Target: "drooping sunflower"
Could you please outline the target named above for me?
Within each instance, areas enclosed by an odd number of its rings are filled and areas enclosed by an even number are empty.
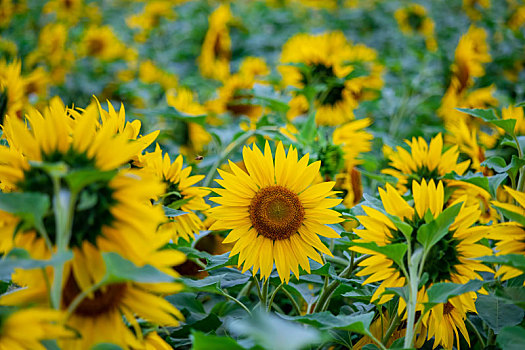
[[[396,152],[392,152],[389,156],[391,168],[382,170],[382,172],[393,176],[398,179],[397,187],[402,193],[406,192],[411,186],[411,180],[421,181],[423,179],[436,181],[445,175],[454,171],[461,176],[468,168],[470,161],[465,161],[457,164],[459,155],[458,146],[451,146],[447,151],[443,152],[443,138],[440,133],[431,140],[429,144],[421,137],[412,139],[412,141],[405,140],[405,143],[410,147],[410,151],[398,146]]]
[[[163,298],[159,294],[179,292],[182,288],[181,284],[171,282],[155,283],[140,283],[132,281],[106,284],[87,294],[74,309],[69,309],[76,297],[102,279],[106,272],[105,264],[97,250],[92,244],[86,244],[81,254],[76,254],[72,264],[66,264],[62,288],[61,309],[72,312],[67,320],[67,326],[77,331],[80,336],[70,339],[59,340],[60,348],[75,349],[88,349],[99,343],[110,343],[118,345],[124,348],[143,348],[143,337],[141,328],[138,322],[139,317],[155,324],[165,326],[177,326],[184,317],[176,308]],[[26,287],[4,295],[0,299],[0,303],[4,305],[17,305],[34,304],[48,306],[48,293],[42,272],[38,271]],[[53,281],[54,276],[48,269],[46,279]]]
[[[412,181],[412,190],[414,201],[412,205],[403,199],[397,190],[387,183],[386,190],[379,189],[384,211],[364,206],[365,215],[357,217],[364,228],[353,230],[361,238],[356,242],[374,242],[380,246],[397,243],[412,244],[412,251],[416,250],[416,235],[418,230],[425,222],[424,216],[430,213],[434,219],[444,210],[444,187],[441,181],[436,185],[433,179],[428,182],[423,179],[420,183]],[[491,249],[476,242],[488,236],[489,227],[483,226],[473,226],[479,219],[481,212],[477,205],[467,206],[465,198],[460,198],[457,203],[463,202],[459,212],[447,233],[428,253],[423,270],[429,277],[418,298],[419,304],[425,300],[425,292],[433,283],[450,282],[462,284],[474,279],[482,279],[478,272],[482,271],[493,272],[490,268],[473,258],[491,254]],[[445,304],[436,305],[423,319],[423,324],[428,330],[427,340],[435,336],[435,345],[440,344],[447,348],[451,348],[458,327],[468,342],[469,340],[463,320],[467,311],[475,311],[475,293],[471,292],[459,296]],[[386,288],[405,286],[406,278],[398,265],[384,255],[362,247],[353,246],[349,249],[372,256],[358,264],[364,268],[357,273],[358,276],[369,276],[362,284],[381,282],[372,297],[372,301],[378,299],[381,304],[391,299],[392,295],[382,295]],[[395,216],[413,228],[411,242],[409,243],[387,214]]]
[[[158,178],[166,184],[166,190],[165,194],[155,199],[160,201],[165,206],[174,209],[186,212],[186,214],[181,215],[171,218],[166,218],[166,222],[159,227],[159,232],[170,232],[172,238],[176,241],[180,238],[190,241],[199,231],[204,230],[204,226],[196,211],[203,211],[208,209],[209,205],[205,203],[203,198],[209,194],[209,190],[203,187],[193,186],[204,178],[204,175],[198,175],[190,176],[193,167],[187,167],[183,168],[183,158],[180,154],[172,164],[168,153],[163,155],[158,143],[155,152],[147,153],[141,158],[141,162],[145,166],[145,170],[153,172]]]
[[[230,75],[231,41],[229,33],[228,24],[233,18],[229,5],[223,4],[218,7],[209,17],[209,26],[201,49],[201,53],[198,59],[199,69],[202,75],[207,78],[211,78],[222,81]]]
[[[402,32],[406,34],[412,34],[417,33],[424,37],[427,49],[431,51],[436,51],[437,47],[437,43],[434,36],[434,22],[427,14],[425,7],[417,3],[413,3],[401,8],[397,9],[394,14],[394,15]]]
[[[382,68],[376,61],[377,55],[375,51],[363,45],[353,45],[347,41],[342,32],[329,32],[318,35],[314,35],[302,33],[295,35],[284,44],[280,60],[282,65],[278,68],[283,77],[283,84],[300,88],[307,86],[315,86],[320,84],[324,86],[321,90],[316,92],[314,101],[316,109],[316,122],[320,125],[339,125],[354,118],[353,111],[358,105],[359,101],[370,98],[370,91],[382,86],[381,74]],[[288,118],[293,118],[309,109],[309,103],[303,95],[296,95],[290,102],[291,109],[288,114]]]
[[[517,222],[510,221],[493,225],[489,237],[490,238],[496,241],[496,245],[497,255],[514,254],[525,255],[525,228]],[[507,193],[516,201],[518,205],[494,201],[492,204],[496,207],[504,209],[518,215],[525,216],[525,194],[506,186],[504,188]],[[495,275],[495,277],[501,277],[502,280],[506,280],[523,274],[522,271],[509,266],[500,266]]]
[[[244,147],[243,156],[246,172],[230,161],[231,173],[218,170],[222,179],[216,180],[223,188],[213,189],[220,197],[209,198],[220,205],[209,210],[210,216],[216,220],[209,229],[216,230],[231,230],[223,243],[236,242],[229,256],[239,255],[239,265],[243,265],[243,272],[253,266],[253,275],[260,269],[260,278],[268,279],[273,269],[274,261],[281,280],[288,282],[290,277],[290,269],[298,278],[300,265],[305,271],[310,272],[309,258],[321,262],[321,258],[316,250],[331,256],[331,253],[317,235],[332,238],[340,237],[333,229],[326,225],[341,222],[340,214],[330,208],[340,203],[340,199],[332,198],[334,182],[325,182],[311,185],[319,172],[320,161],[308,165],[309,155],[305,155],[299,161],[297,149],[290,147],[286,155],[283,144],[278,142],[274,159],[269,144],[265,144],[264,155],[255,144],[252,148]]]
[[[46,348],[40,341],[48,339],[72,338],[74,333],[65,329],[62,323],[64,314],[56,310],[41,308],[33,308],[19,309],[12,307],[0,306],[0,321],[1,325],[0,334],[0,349],[5,350],[9,349],[32,350],[45,350]]]

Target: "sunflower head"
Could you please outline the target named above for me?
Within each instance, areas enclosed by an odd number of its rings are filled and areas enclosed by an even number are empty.
[[[357,242],[374,242],[380,246],[397,243],[410,244],[411,250],[415,251],[419,244],[417,238],[419,229],[424,225],[440,216],[444,209],[444,187],[441,181],[436,185],[432,179],[428,183],[424,179],[420,183],[412,181],[413,205],[408,204],[392,186],[387,185],[385,190],[379,189],[384,211],[364,206],[364,210],[367,216],[357,216],[364,228],[354,231],[362,239]],[[423,271],[428,276],[427,287],[433,283],[444,282],[464,283],[471,279],[482,279],[476,271],[492,271],[488,267],[469,258],[490,255],[490,248],[475,243],[487,235],[486,228],[473,226],[479,219],[481,212],[477,205],[467,207],[465,198],[460,198],[454,205],[463,202],[447,232],[427,253]],[[362,283],[369,283],[377,281],[383,281],[374,294],[373,299],[378,298],[386,287],[399,287],[405,285],[405,278],[402,266],[381,254],[362,247],[355,246],[350,249],[361,253],[372,254],[372,257],[365,260],[360,265],[366,267],[358,273],[359,276],[372,275]],[[396,226],[392,220],[393,215],[411,227],[410,242],[407,241],[407,233]],[[382,296],[380,303],[389,300],[392,296]],[[404,265],[407,266],[406,255]],[[452,215],[449,210],[446,215]]]
[[[331,253],[317,235],[333,238],[339,237],[335,230],[325,225],[341,222],[340,215],[329,208],[341,203],[340,199],[330,198],[336,193],[332,191],[333,181],[312,185],[319,173],[320,161],[309,164],[308,154],[299,160],[297,150],[291,147],[286,155],[282,142],[278,143],[274,157],[267,142],[263,154],[255,144],[252,148],[244,147],[243,158],[246,172],[230,161],[231,173],[219,170],[222,179],[216,181],[224,188],[213,189],[219,196],[210,199],[220,205],[209,210],[210,215],[216,220],[209,229],[231,230],[224,243],[235,243],[229,256],[239,254],[239,264],[243,266],[243,272],[253,266],[253,275],[260,269],[262,278],[269,278],[275,262],[281,280],[288,282],[290,277],[290,269],[298,278],[300,265],[305,271],[310,271],[308,258],[321,261],[318,251],[330,255]]]
[[[412,139],[412,141],[404,140],[410,149],[409,151],[401,147],[397,146],[397,151],[389,155],[391,168],[383,170],[384,173],[394,176],[398,179],[397,188],[404,193],[411,185],[412,181],[417,181],[428,180],[438,181],[445,175],[454,171],[461,176],[468,168],[471,161],[457,162],[459,155],[458,146],[454,146],[443,152],[443,139],[441,134],[439,134],[431,140],[429,144],[421,137]]]

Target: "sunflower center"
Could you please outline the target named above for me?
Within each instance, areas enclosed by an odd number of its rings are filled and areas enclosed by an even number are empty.
[[[450,302],[446,302],[443,306],[443,314],[446,315],[450,314],[454,309],[454,307]]]
[[[106,45],[102,38],[94,38],[90,40],[89,39],[87,47],[88,55],[92,56],[96,56],[102,53]]]
[[[96,317],[103,314],[106,314],[118,308],[125,293],[127,288],[126,283],[116,283],[103,287],[103,290],[99,289],[95,292],[92,298],[86,297],[77,307],[74,313],[80,316],[87,317]],[[66,309],[81,292],[81,291],[72,274],[70,274],[63,291],[63,302]]]
[[[295,234],[302,224],[305,213],[304,208],[297,194],[282,186],[276,185],[272,185],[264,188],[258,191],[252,200],[249,208],[250,220],[257,233],[267,238],[274,240],[281,240],[286,239]]]
[[[412,12],[410,12],[408,16],[408,22],[411,28],[415,30],[416,31],[420,30],[423,24],[423,17],[420,15],[416,13]]]

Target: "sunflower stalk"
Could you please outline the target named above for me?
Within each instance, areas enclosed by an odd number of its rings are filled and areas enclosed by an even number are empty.
[[[261,289],[261,305],[263,309],[266,309],[268,304],[268,299],[269,291],[268,293],[269,287],[269,278],[266,278]]]
[[[513,187],[516,189],[521,192],[523,192],[524,188],[525,178],[524,173],[525,167],[520,167],[519,172],[519,176],[518,180],[517,187]],[[520,144],[515,134],[512,135],[512,136],[517,148],[519,158],[523,160],[523,152],[521,148]]]
[[[412,253],[410,247],[410,242],[408,242],[408,259],[409,263],[408,270],[409,294],[409,299],[407,303],[407,321],[406,332],[404,342],[404,348],[412,348],[415,328],[415,318],[417,303],[417,299],[420,273],[422,269],[422,260],[423,249],[417,249]]]
[[[389,327],[384,335],[382,339],[382,344],[386,346],[390,338],[401,322],[401,318],[398,312],[396,310],[395,315],[390,324]]]
[[[301,309],[299,305],[293,296],[286,288],[282,288],[282,292],[287,296],[291,303],[293,308],[295,311],[297,315],[301,315]]]
[[[76,199],[76,193],[73,192],[61,186],[61,178],[55,174],[51,174],[54,192],[53,203],[53,208],[56,224],[56,239],[57,253],[62,253],[67,251],[71,236]],[[51,288],[51,305],[56,309],[60,309],[63,276],[65,263],[55,266],[54,279]]]
[[[275,288],[270,297],[270,299],[268,303],[267,311],[270,312],[271,310],[274,299],[277,294],[278,291],[283,287],[284,283],[283,281],[280,285]]]

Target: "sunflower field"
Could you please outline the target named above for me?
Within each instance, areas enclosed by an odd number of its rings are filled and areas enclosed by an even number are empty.
[[[166,349],[224,350],[449,349],[524,350],[525,346],[525,6],[524,0],[229,0],[0,0],[0,350],[25,349],[161,350]]]

